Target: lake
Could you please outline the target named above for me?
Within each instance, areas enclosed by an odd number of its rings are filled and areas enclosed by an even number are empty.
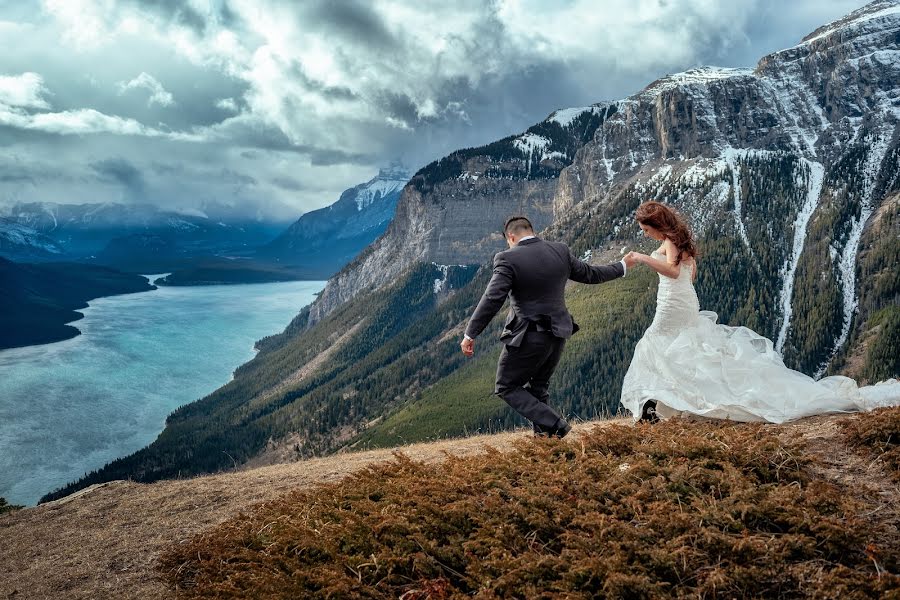
[[[158,290],[94,299],[81,311],[86,317],[73,323],[83,334],[63,342],[0,351],[0,496],[15,504],[34,505],[41,496],[121,456],[128,455],[152,442],[163,429],[166,417],[178,407],[205,396],[229,381],[235,369],[255,356],[254,342],[265,336],[281,332],[291,319],[323,289],[325,282],[280,282],[276,283],[180,287],[159,286]],[[161,275],[146,275],[152,280]]]

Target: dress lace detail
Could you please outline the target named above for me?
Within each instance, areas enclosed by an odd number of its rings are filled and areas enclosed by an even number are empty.
[[[634,356],[624,379],[621,400],[623,406],[637,418],[647,400],[657,401],[657,412],[663,418],[685,413],[714,418],[748,421],[782,422],[821,413],[858,411],[900,404],[900,382],[892,380],[860,388],[853,379],[841,376],[827,377],[817,381],[802,373],[787,368],[770,340],[745,327],[718,324],[716,312],[701,311],[692,280],[694,264],[682,262],[679,276],[675,279],[660,274],[656,311],[653,321],[635,348]],[[653,258],[665,260],[665,256],[654,250]]]

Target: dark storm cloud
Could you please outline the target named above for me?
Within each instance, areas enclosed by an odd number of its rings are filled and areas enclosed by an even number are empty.
[[[257,184],[257,180],[251,176],[244,174],[228,168],[223,168],[220,174],[221,182],[243,186],[252,186]]]
[[[377,164],[383,161],[381,156],[369,153],[324,149],[312,147],[306,148],[299,146],[296,151],[309,155],[311,166],[329,166],[347,164],[366,165]]]
[[[172,176],[183,175],[185,172],[185,168],[183,164],[179,164],[163,163],[154,161],[150,163],[150,167],[154,174],[161,176]]]
[[[0,173],[0,183],[28,183],[35,186],[36,182],[35,179],[30,175],[18,173],[13,174],[7,173]]]
[[[307,75],[300,64],[293,62],[288,69],[288,73],[294,79],[307,91],[321,96],[330,100],[343,100],[350,101],[359,99],[359,96],[348,87],[344,86],[331,86],[315,80]],[[285,100],[292,100],[288,98]]]
[[[376,95],[375,99],[388,117],[394,118],[408,126],[414,125],[418,119],[418,109],[416,103],[408,95],[390,90],[386,90]]]
[[[335,1],[331,0],[317,0],[305,6],[305,14],[312,24],[321,26],[333,34],[346,39],[353,39],[356,43],[384,50],[396,47],[397,43],[379,14],[373,10],[371,2],[356,0]]]
[[[133,198],[143,198],[145,194],[145,182],[142,173],[132,164],[128,160],[121,158],[112,158],[90,163],[91,168],[95,171],[102,181],[109,183],[117,183],[124,187],[130,193]]]
[[[190,5],[190,3],[184,0],[129,0],[136,5],[147,10],[155,13],[165,18],[173,23],[187,27],[195,31],[196,33],[201,34],[205,31],[207,24],[207,17],[201,14]],[[234,16],[229,10],[227,14]]]
[[[378,157],[370,153],[318,146],[319,145],[292,142],[282,130],[272,127],[262,126],[258,123],[237,120],[233,120],[225,127],[219,131],[234,143],[259,150],[274,152],[287,152],[308,157],[311,165],[324,166],[339,164],[351,164],[366,165],[378,161]],[[241,153],[242,158],[253,159],[260,158],[260,154],[254,150],[246,150]]]
[[[275,185],[283,189],[291,191],[301,191],[309,188],[298,180],[294,178],[286,176],[281,176],[272,178],[271,182]]]

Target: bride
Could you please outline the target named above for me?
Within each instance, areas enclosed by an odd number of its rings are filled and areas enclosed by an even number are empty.
[[[817,381],[802,373],[787,368],[770,340],[747,328],[716,324],[717,313],[700,310],[693,282],[696,277],[698,252],[690,231],[681,217],[664,204],[650,201],[638,207],[636,218],[645,235],[662,243],[650,256],[632,251],[632,258],[657,272],[659,279],[656,311],[652,323],[637,344],[632,361],[623,382],[621,404],[637,418],[650,421],[682,414],[740,421],[758,421],[779,423],[821,413],[869,410],[877,407],[900,404],[900,383],[893,379],[873,386],[859,388],[854,380],[841,376],[827,377]]]

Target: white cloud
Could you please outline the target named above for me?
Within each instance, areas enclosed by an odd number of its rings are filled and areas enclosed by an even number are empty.
[[[56,112],[47,112],[31,114],[23,110],[0,105],[0,124],[25,130],[40,131],[62,135],[77,135],[106,133],[131,136],[160,137],[178,141],[200,142],[208,140],[203,133],[171,132],[149,127],[133,119],[108,115],[92,109],[84,109]]]
[[[236,102],[234,98],[222,98],[215,103],[216,107],[225,110],[233,112],[238,112],[238,107]]]
[[[0,76],[0,106],[46,109],[50,108],[49,103],[42,97],[48,93],[44,85],[43,79],[39,74],[32,72],[27,72],[19,75],[5,76]]]
[[[115,14],[116,4],[115,0],[43,0],[43,7],[45,11],[53,15],[62,22],[67,24],[63,31],[63,41],[79,49],[96,48],[110,41],[117,33]]]
[[[146,89],[151,94],[148,100],[148,105],[158,104],[161,106],[172,106],[175,102],[173,95],[165,89],[159,81],[149,74],[145,72],[141,72],[138,76],[128,82],[121,82],[118,84],[119,94],[123,94],[130,90],[137,89]]]
[[[755,0],[736,2],[722,2],[711,0],[687,0],[664,2],[657,0],[606,0],[601,7],[590,0],[576,0],[552,7],[538,0],[501,0],[496,11],[512,45],[532,60],[536,57],[555,58],[567,63],[582,62],[620,69],[640,71],[692,61],[710,45],[732,44],[746,40],[744,30],[760,3]]]

